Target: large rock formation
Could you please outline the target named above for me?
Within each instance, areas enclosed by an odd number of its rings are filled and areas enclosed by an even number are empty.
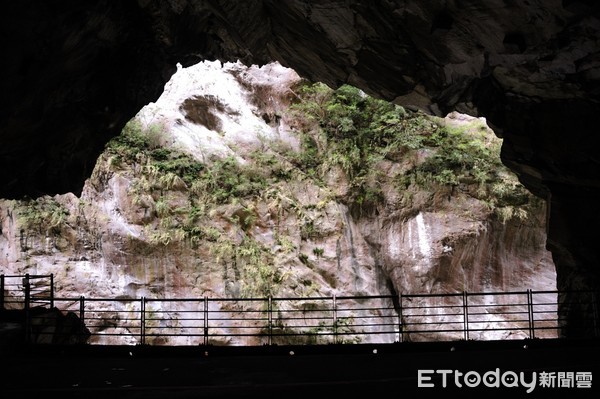
[[[81,298],[118,298],[122,303],[86,302],[85,317],[102,319],[91,323],[117,327],[114,337],[93,335],[92,343],[135,343],[138,337],[121,324],[126,311],[143,297],[154,299],[204,298],[349,296],[353,295],[394,296],[405,294],[554,290],[556,276],[549,252],[545,248],[545,205],[524,191],[506,170],[493,170],[502,178],[486,179],[483,187],[469,175],[452,185],[438,183],[433,179],[420,183],[413,171],[435,158],[437,148],[423,144],[413,149],[390,145],[380,159],[370,140],[367,145],[377,167],[369,168],[362,180],[377,179],[375,186],[365,185],[378,195],[373,199],[357,199],[357,179],[333,159],[339,152],[308,153],[315,164],[311,169],[293,159],[305,159],[307,138],[321,139],[321,152],[336,145],[325,140],[319,124],[294,107],[302,90],[300,77],[292,70],[275,63],[247,68],[240,63],[205,62],[177,71],[158,100],[144,107],[119,138],[100,157],[79,198],[70,194],[40,197],[35,201],[0,200],[0,267],[6,274],[54,275],[56,294],[62,306],[72,306]],[[446,119],[420,117],[418,126],[427,126],[414,137],[432,136],[438,124],[447,123],[459,136],[470,135],[466,142],[491,152],[493,169],[501,166],[498,161],[499,141],[481,120],[454,113]],[[516,324],[513,331],[473,333],[472,338],[523,338],[528,333]],[[195,303],[152,302],[153,312],[166,312],[178,307],[193,312]],[[149,339],[149,343],[197,344],[198,337],[182,337]],[[493,184],[496,190],[518,194],[516,200],[501,202],[485,194]],[[238,311],[250,305],[231,303],[213,305],[220,310]],[[260,344],[253,338],[228,338],[227,343]],[[439,323],[439,318],[429,314],[421,322]],[[425,339],[439,339],[443,336],[425,334]],[[549,295],[547,302],[555,304],[556,296]],[[394,132],[399,136],[405,131],[396,126]],[[423,334],[406,338],[423,340]],[[398,337],[389,333],[390,343]],[[380,336],[359,338],[381,340]],[[410,118],[403,121],[408,130]]]
[[[1,197],[37,196],[43,193],[80,192],[105,142],[117,133],[141,106],[157,98],[178,61],[186,65],[208,58],[262,64],[274,59],[297,70],[302,76],[336,86],[347,82],[388,100],[443,115],[453,110],[484,116],[504,140],[503,160],[534,193],[548,200],[548,247],[553,251],[560,289],[597,289],[600,285],[597,245],[599,217],[595,209],[600,198],[597,126],[600,121],[599,89],[599,6],[593,1],[498,0],[482,3],[476,0],[454,1],[389,1],[369,3],[355,1],[287,2],[260,0],[245,2],[218,0],[200,2],[148,0],[113,2],[49,2],[28,0],[3,5],[0,21],[4,61],[2,65],[2,102],[0,161]],[[573,320],[586,317],[574,314]]]

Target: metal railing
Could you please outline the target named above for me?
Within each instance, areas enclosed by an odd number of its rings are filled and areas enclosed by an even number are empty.
[[[558,291],[527,291],[472,293],[466,292],[451,294],[405,295],[401,297],[401,309],[404,321],[403,326],[403,333],[413,337],[425,336],[435,334],[446,339],[471,339],[554,338],[560,336],[560,331],[565,320],[558,314]],[[586,301],[591,305],[596,301],[593,292],[582,292],[577,303],[581,305]]]
[[[562,336],[570,306],[590,308],[592,330],[584,332],[586,336],[600,337],[597,293],[593,291],[570,291],[566,298],[560,291],[526,291],[473,293],[465,292],[442,294],[402,294],[398,296],[344,296],[289,298],[171,298],[167,299],[147,298],[65,298],[53,296],[54,289],[44,290],[51,296],[35,295],[36,300],[55,306],[61,313],[77,316],[80,324],[79,330],[51,328],[55,320],[43,312],[30,312],[25,330],[31,342],[48,342],[39,338],[46,334],[83,334],[87,342],[94,344],[193,345],[263,345],[306,344],[387,343],[413,341],[435,341],[554,338]],[[23,296],[9,301],[3,296],[2,304],[14,304],[22,299],[24,308],[28,310],[32,303],[26,299],[29,295],[25,292]],[[33,285],[27,283],[40,276],[22,277],[19,289],[32,289]],[[1,284],[16,276],[2,276]]]
[[[10,309],[27,308],[35,306],[42,306],[46,305],[52,307],[54,306],[53,300],[54,296],[54,278],[53,274],[47,275],[32,275],[28,274],[22,275],[10,275],[0,274],[0,309]]]
[[[91,343],[170,345],[263,345],[298,344],[355,343],[364,342],[368,336],[386,337],[381,341],[392,342],[399,340],[400,321],[391,296],[334,297],[290,298],[196,298],[154,299],[142,297],[138,299],[81,298],[54,298],[55,303],[61,310],[77,314],[91,334],[90,339]]]

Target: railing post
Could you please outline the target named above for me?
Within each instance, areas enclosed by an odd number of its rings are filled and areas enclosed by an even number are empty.
[[[268,298],[268,345],[272,345],[273,321],[272,314],[272,298],[270,295]]]
[[[29,310],[30,306],[30,276],[28,272],[22,280],[22,282],[24,293],[24,308],[26,311]]]
[[[399,295],[399,302],[398,317],[399,337],[399,342],[403,342],[404,338],[403,339],[404,333],[404,329],[402,320],[403,312],[402,304],[403,300],[403,296],[401,292]]]
[[[81,324],[80,333],[80,337],[81,335],[80,341],[83,342],[83,337],[85,333],[85,298],[84,296],[80,296],[79,301],[80,299],[79,310],[79,316]]]
[[[204,346],[208,345],[208,309],[209,311],[208,302],[208,298],[206,295],[204,298]]]
[[[2,274],[0,276],[0,310],[4,310],[4,301],[5,283],[5,276],[6,275]]]
[[[468,295],[466,291],[463,291],[463,320],[464,328],[463,326],[464,339],[467,340],[469,339],[469,332],[468,311]]]
[[[50,307],[51,309],[54,308],[54,275],[55,274],[51,273],[50,278]]]
[[[145,315],[146,299],[145,297],[141,297],[140,302],[141,307],[140,312],[140,318],[141,316],[140,325],[140,341],[143,346],[145,343]]]
[[[533,299],[532,290],[528,288],[527,293],[528,310],[529,330],[529,335],[531,339],[535,338],[534,314],[533,307]]]
[[[333,331],[334,337],[333,335],[335,345],[337,342],[337,310],[336,295],[334,294],[332,298],[332,302],[333,322]]]
[[[31,343],[31,325],[30,302],[30,276],[28,272],[22,280],[25,298],[24,301],[25,325],[25,339],[27,344]]]

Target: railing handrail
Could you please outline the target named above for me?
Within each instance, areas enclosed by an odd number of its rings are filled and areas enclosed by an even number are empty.
[[[400,295],[361,295],[355,296],[347,295],[345,296],[320,296],[314,297],[310,296],[288,297],[271,297],[267,296],[263,297],[206,297],[210,300],[215,300],[225,302],[262,302],[270,299],[274,301],[329,300],[335,299],[340,300],[383,299],[398,299]],[[465,294],[470,297],[475,296],[514,295],[518,294],[526,295],[529,291],[512,291],[500,292],[496,291],[484,292],[465,292],[456,293],[443,293],[437,294],[433,293],[423,294],[402,294],[402,299],[417,298],[429,298],[460,297]],[[204,301],[205,297],[188,297],[166,298],[132,297],[85,297],[87,301],[113,301],[117,302],[126,301],[138,301],[142,299],[146,301],[169,302]],[[593,290],[531,290],[531,294],[548,294],[571,293],[593,293],[598,292]],[[55,296],[55,300],[79,300],[79,297],[60,297]],[[478,306],[505,306],[505,304],[488,304],[484,305],[470,305],[471,307]],[[462,303],[453,305],[444,305],[447,307],[461,307]]]
[[[54,275],[53,274],[43,275],[23,274],[25,275],[18,274],[20,275],[14,275],[0,274],[0,277],[11,278],[24,278],[28,276],[30,279],[39,278],[49,278]]]

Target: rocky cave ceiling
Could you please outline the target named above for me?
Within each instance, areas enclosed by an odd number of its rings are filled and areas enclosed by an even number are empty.
[[[206,59],[261,64],[276,60],[307,78],[334,86],[349,82],[373,95],[440,116],[453,110],[485,117],[498,135],[504,138],[503,160],[532,192],[549,200],[548,248],[553,250],[560,288],[598,287],[598,238],[600,186],[599,126],[600,118],[600,15],[598,1],[550,0],[415,0],[347,1],[209,0],[46,1],[22,0],[4,3],[0,15],[2,93],[0,112],[0,196],[7,198],[80,191],[105,143],[144,105],[157,99],[179,62],[186,66]]]

